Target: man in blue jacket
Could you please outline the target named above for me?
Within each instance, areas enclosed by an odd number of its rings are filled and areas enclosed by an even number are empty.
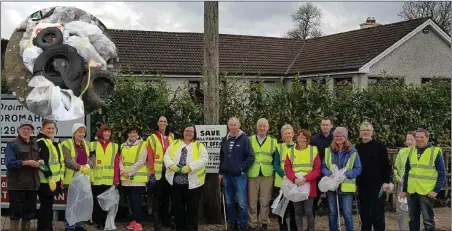
[[[227,210],[227,214],[228,230],[248,230],[247,191],[247,169],[254,163],[255,159],[254,153],[249,139],[244,132],[240,130],[240,123],[238,119],[233,117],[228,120],[228,126],[229,132],[227,136],[222,139],[220,154],[219,177],[222,182],[224,189],[226,198]],[[239,204],[239,214],[237,219],[235,203],[236,196]]]

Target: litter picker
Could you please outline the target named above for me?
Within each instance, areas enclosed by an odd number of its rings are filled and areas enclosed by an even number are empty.
[[[337,206],[338,222],[338,230],[341,231],[341,228],[340,215],[339,199],[339,191],[337,188],[336,193]]]

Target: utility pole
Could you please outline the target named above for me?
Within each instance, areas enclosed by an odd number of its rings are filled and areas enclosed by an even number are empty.
[[[204,106],[204,124],[209,125],[219,125],[219,42],[219,31],[218,8],[218,1],[204,1],[204,57],[203,74]],[[204,208],[204,216],[208,224],[217,224],[221,223],[221,210],[218,174],[213,174],[211,173],[206,175],[206,183],[203,192]]]

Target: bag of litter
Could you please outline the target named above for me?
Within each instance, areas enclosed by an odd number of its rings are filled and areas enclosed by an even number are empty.
[[[86,37],[81,38],[77,36],[70,36],[67,41],[67,44],[75,48],[76,48],[78,54],[84,59],[85,63],[87,63],[95,68],[99,68],[103,70],[107,70],[107,65],[104,59],[100,56],[96,50],[91,44],[88,38]],[[92,60],[94,62],[89,62]]]
[[[320,181],[318,185],[319,189],[321,192],[332,191],[336,191],[339,186],[346,178],[345,173],[346,169],[344,168],[340,170],[338,168],[335,164],[333,164],[332,168],[332,174],[330,177],[324,176]]]
[[[74,21],[76,17],[75,8],[73,7],[59,6],[55,8],[53,13],[50,17],[53,23],[68,23]]]
[[[31,40],[35,38],[42,30],[48,27],[55,27],[61,30],[62,34],[64,30],[64,26],[63,28],[62,24],[56,23],[47,23],[39,22],[35,27],[34,25],[33,31],[31,36]]]
[[[105,225],[105,230],[116,230],[115,222],[115,218],[118,210],[120,196],[118,191],[114,185],[107,190],[101,194],[97,196],[98,201],[100,206],[104,211],[108,211],[108,213]]]
[[[75,21],[65,24],[65,28],[71,36],[75,35],[82,38],[87,37],[89,41],[93,46],[99,55],[106,61],[107,61],[113,58],[118,58],[117,49],[115,45],[102,31],[98,26],[88,23],[80,21]]]
[[[23,62],[27,69],[32,73],[33,73],[33,67],[35,62],[38,57],[43,51],[42,49],[36,46],[29,44],[28,47],[24,50],[23,55]]]
[[[307,200],[309,197],[310,188],[310,184],[309,183],[299,186],[293,183],[288,179],[285,177],[282,182],[281,189],[283,192],[284,197],[290,200],[290,201],[297,202]],[[303,177],[303,174],[299,173],[297,173],[296,175],[298,179],[299,178]]]
[[[53,88],[51,102],[52,112],[51,116],[45,117],[49,119],[66,121],[67,120],[72,120],[80,118],[84,116],[84,105],[82,99],[78,97],[73,94],[72,90],[68,90],[62,89],[56,86],[57,87]]]
[[[54,84],[48,80],[43,76],[34,76],[27,85],[34,88],[28,95],[26,100],[27,106],[30,111],[43,117],[47,116],[52,114],[51,100],[53,89],[56,88]]]
[[[91,189],[91,185],[89,176],[77,172],[74,176],[68,190],[66,210],[65,212],[66,216],[66,219],[70,226],[71,226],[78,222],[90,220],[92,218],[93,204],[93,197]]]

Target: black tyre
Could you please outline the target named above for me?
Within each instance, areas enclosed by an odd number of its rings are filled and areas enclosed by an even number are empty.
[[[45,50],[55,45],[59,45],[63,43],[63,35],[61,31],[61,30],[56,27],[48,27],[39,32],[34,41],[35,45],[39,47],[44,50]]]
[[[89,113],[99,108],[104,105],[105,101],[108,99],[109,95],[113,93],[115,85],[115,74],[111,72],[107,71],[99,70],[95,70],[91,72],[90,82],[88,88],[84,94],[82,98],[84,103],[85,109],[85,113]],[[81,91],[83,91],[88,83],[88,77],[86,74],[83,78],[81,85]]]
[[[59,45],[55,45],[43,51],[38,57],[34,65],[33,72],[35,74],[40,74],[56,85],[63,89],[69,89],[73,90],[75,95],[78,96],[76,93],[80,89],[80,85],[82,77],[85,71],[84,61],[82,57],[78,54],[76,49],[68,45],[63,44]],[[55,60],[63,60],[64,66],[64,73],[60,73],[60,69],[56,66]]]

